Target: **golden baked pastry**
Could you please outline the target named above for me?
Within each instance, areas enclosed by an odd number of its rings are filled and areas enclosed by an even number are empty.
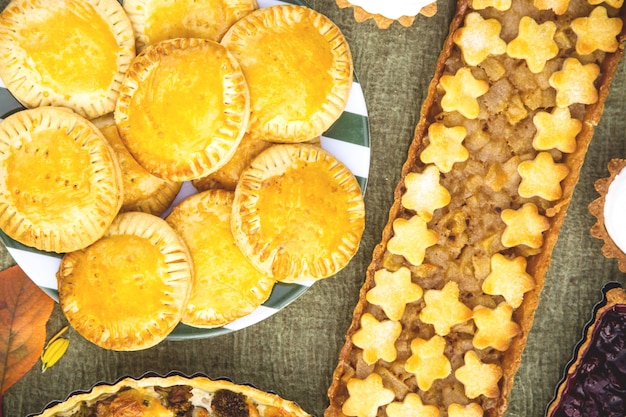
[[[131,22],[135,35],[137,51],[141,51],[147,46],[167,39],[180,38],[201,38],[219,41],[232,24],[254,10],[259,9],[256,0],[140,0],[124,0],[123,6]]]
[[[392,25],[396,20],[402,27],[410,27],[418,14],[428,17],[434,16],[437,11],[437,2],[428,0],[409,2],[398,1],[390,3],[386,2],[368,1],[364,1],[336,0],[337,7],[346,8],[352,7],[354,19],[359,23],[371,19],[375,22],[376,26],[380,29],[386,29]]]
[[[307,141],[321,135],[338,119],[346,106],[353,79],[353,65],[351,53],[347,42],[339,28],[325,16],[308,7],[293,5],[276,5],[254,11],[232,25],[221,41],[234,55],[241,65],[250,89],[251,113],[248,131],[252,137],[269,141],[291,143]]]
[[[226,164],[216,171],[209,175],[192,181],[194,187],[200,191],[211,189],[222,189],[234,191],[239,180],[240,175],[244,170],[258,154],[272,145],[272,143],[261,139],[255,139],[246,133],[243,137],[235,153]]]
[[[103,348],[122,351],[132,351],[151,347],[163,340],[180,321],[190,293],[193,281],[193,266],[189,252],[181,237],[161,218],[144,212],[126,212],[117,216],[102,238],[86,248],[65,254],[57,272],[59,303],[65,316],[78,333],[91,342]]]
[[[591,229],[591,235],[603,241],[602,254],[608,258],[613,258],[617,260],[620,271],[626,272],[626,247],[623,234],[623,208],[624,202],[623,198],[624,182],[626,163],[625,159],[616,158],[609,161],[608,165],[609,177],[598,179],[595,183],[595,189],[600,194],[598,198],[589,204],[589,211],[596,218],[596,222]]]
[[[42,107],[18,112],[0,122],[0,228],[10,237],[26,245],[42,250],[62,253],[83,248],[100,238],[118,213],[122,203],[123,188],[120,168],[115,153],[101,133],[92,123],[67,108]]]
[[[112,113],[91,121],[99,129],[114,149],[122,172],[123,186],[123,202],[120,211],[141,211],[160,216],[170,206],[181,189],[182,183],[166,180],[152,175],[136,162],[120,138]]]
[[[16,0],[10,2],[0,15],[0,76],[11,93],[28,108],[43,106],[60,106],[67,107],[88,118],[94,118],[113,111],[124,75],[135,54],[133,31],[130,21],[117,0],[61,0],[53,2],[42,0]]]
[[[121,93],[115,109],[115,119],[121,138],[137,162],[153,175],[174,181],[183,181],[203,177],[220,168],[232,157],[245,132],[249,118],[249,94],[246,80],[238,63],[225,47],[214,41],[195,38],[178,38],[160,42],[145,49],[138,55],[125,77]]]
[[[423,412],[442,417],[476,416],[497,417],[505,414],[512,385],[540,297],[552,253],[587,150],[623,51],[613,45],[624,41],[624,9],[589,5],[586,0],[568,0],[563,11],[558,1],[524,0],[460,0],[437,64],[401,174],[381,243],[376,248],[328,392],[329,404],[324,417],[393,417],[403,410],[436,407]],[[387,332],[379,343],[363,343],[361,336],[373,323],[384,323],[389,328],[401,326],[400,334]],[[412,284],[424,291],[422,297],[407,298],[407,273]],[[379,287],[389,300],[397,298],[392,308],[373,296]],[[397,275],[397,286],[379,278]],[[434,358],[431,363],[423,364],[417,354]],[[583,45],[576,31],[588,38]]]
[[[148,375],[140,379],[124,378],[113,384],[98,384],[88,392],[74,393],[62,402],[50,405],[38,415],[32,417],[66,417],[80,415],[151,417],[172,417],[184,415],[203,417],[213,416],[220,417],[236,416],[241,417],[311,417],[300,406],[273,393],[262,391],[249,385],[239,385],[224,379],[213,379],[203,376],[187,377],[176,373],[165,377]]]
[[[222,167],[208,176],[193,180],[192,183],[198,191],[203,191],[211,189],[222,189],[234,191],[238,182],[242,172],[250,165],[251,161],[263,151],[274,144],[262,139],[255,139],[246,133],[242,139],[233,157]],[[318,137],[305,143],[321,146],[320,138]]]
[[[338,160],[327,151],[317,146],[308,144],[287,144],[272,146],[260,154],[243,173],[236,189],[231,221],[234,238],[244,255],[261,271],[279,281],[292,282],[325,278],[335,274],[347,264],[356,252],[364,229],[364,205],[360,187],[353,174]]]
[[[197,327],[219,327],[251,313],[268,298],[276,281],[264,275],[253,266],[241,252],[235,243],[231,229],[231,215],[234,192],[216,189],[198,193],[186,198],[174,207],[166,220],[183,239],[187,243],[193,263],[195,278],[190,297],[181,321],[186,324]]]

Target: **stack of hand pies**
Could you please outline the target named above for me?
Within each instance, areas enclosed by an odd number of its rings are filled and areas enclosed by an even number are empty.
[[[133,350],[151,347],[167,336],[179,322],[203,328],[221,326],[254,311],[270,294],[275,283],[322,279],[338,273],[355,254],[364,228],[364,204],[357,178],[338,160],[319,145],[319,136],[335,122],[345,108],[352,83],[352,59],[348,45],[337,27],[322,14],[303,6],[281,5],[260,9],[254,1],[224,2],[224,7],[208,7],[211,2],[173,3],[144,0],[126,1],[123,6],[115,0],[65,0],[49,4],[41,0],[15,0],[0,15],[0,78],[25,108],[0,122],[0,229],[14,240],[37,249],[65,254],[57,274],[60,306],[74,328],[91,342],[108,349]],[[199,191],[172,206],[184,182],[193,183]]]

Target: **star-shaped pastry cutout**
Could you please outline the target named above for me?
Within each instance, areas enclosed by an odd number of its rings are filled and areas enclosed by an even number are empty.
[[[388,241],[387,248],[391,253],[404,256],[412,265],[417,266],[423,262],[427,248],[434,245],[438,241],[438,237],[437,233],[429,229],[424,219],[417,215],[408,219],[398,218],[393,221],[393,226],[394,236]]]
[[[464,365],[458,368],[455,373],[455,377],[464,385],[467,398],[474,399],[482,395],[489,398],[495,398],[499,396],[500,390],[498,386],[498,382],[501,378],[503,373],[501,368],[495,364],[482,363],[476,353],[470,350],[464,354]]]
[[[491,7],[497,10],[501,11],[505,11],[511,8],[512,2],[511,0],[472,0],[472,9],[477,10],[482,10]]]
[[[428,391],[435,380],[447,377],[451,372],[451,366],[450,362],[444,353],[446,345],[445,339],[435,334],[431,339],[427,340],[416,338],[411,341],[411,349],[412,355],[406,360],[404,368],[408,372],[415,374],[417,384],[420,390]]]
[[[459,300],[459,288],[456,282],[450,281],[440,290],[427,290],[424,295],[425,306],[422,310],[419,315],[420,320],[434,326],[436,334],[443,336],[447,335],[453,326],[466,322],[472,317],[472,310]]]
[[[533,139],[533,148],[540,151],[555,149],[565,153],[571,153],[575,151],[577,146],[576,138],[578,134],[582,129],[582,123],[579,119],[572,118],[568,107],[564,108],[555,107],[551,113],[541,111],[535,114],[533,121],[537,131]]]
[[[384,406],[390,403],[394,400],[395,396],[394,392],[390,389],[385,388],[383,385],[382,377],[376,373],[372,373],[366,379],[351,378],[346,385],[349,395],[342,407],[342,411],[346,416],[363,417],[376,417],[379,407]]]
[[[436,406],[423,404],[421,397],[415,393],[408,393],[402,402],[394,402],[386,406],[386,413],[388,417],[439,417],[439,410]]]
[[[453,42],[460,48],[463,58],[468,65],[477,66],[486,58],[490,55],[499,55],[505,53],[507,48],[506,42],[500,38],[501,25],[499,21],[495,19],[485,19],[478,13],[472,12],[467,14],[463,26],[458,29],[453,33],[452,38]]]
[[[361,325],[360,329],[356,331],[352,337],[352,342],[357,346],[363,350],[363,359],[368,364],[372,364],[381,359],[388,362],[392,362],[396,359],[397,353],[395,346],[395,342],[402,330],[402,325],[396,321],[388,320],[378,321],[371,313],[365,313],[361,318]]]
[[[614,8],[621,8],[624,2],[624,0],[588,0],[588,3],[592,5],[597,5],[603,3],[603,2],[610,6]]]
[[[374,275],[375,286],[366,293],[366,300],[372,304],[380,306],[386,315],[391,320],[400,320],[404,313],[406,304],[417,301],[422,298],[423,292],[421,287],[411,281],[411,271],[406,267],[402,267],[394,272],[384,269],[377,270]]]
[[[544,68],[547,61],[553,58],[558,54],[559,50],[558,44],[554,41],[554,37],[556,30],[556,24],[552,21],[547,21],[539,25],[533,18],[527,16],[523,16],[519,23],[518,36],[507,45],[507,54],[514,58],[525,60],[529,70],[533,73],[540,73]]]
[[[598,50],[606,52],[615,52],[619,45],[617,38],[621,31],[623,23],[621,19],[617,17],[612,18],[608,17],[606,8],[599,6],[594,8],[588,17],[582,17],[574,19],[571,24],[571,28],[577,36],[576,47],[577,54],[586,55]]]
[[[467,133],[466,129],[462,126],[448,127],[440,123],[434,123],[429,126],[428,133],[429,143],[420,155],[420,160],[426,164],[433,163],[442,173],[449,173],[455,162],[462,162],[468,159],[469,153],[462,143]]]
[[[595,62],[583,65],[577,58],[567,58],[564,62],[562,69],[553,73],[549,79],[549,83],[556,91],[556,104],[560,107],[566,107],[574,103],[589,104],[597,103],[598,98],[598,92],[594,83],[600,72],[599,66]]]
[[[561,15],[565,13],[568,9],[570,0],[534,0],[534,5],[537,9],[542,10],[552,10],[557,15]]]
[[[401,200],[403,207],[414,211],[427,222],[432,219],[434,211],[449,204],[451,198],[450,194],[446,188],[440,184],[440,172],[435,165],[429,165],[420,173],[411,172],[405,178],[404,183],[406,190]]]
[[[465,406],[456,403],[452,403],[448,408],[448,417],[483,417],[483,409],[479,404],[475,403],[470,403]]]
[[[473,345],[479,349],[484,349],[490,347],[499,351],[504,351],[508,349],[511,343],[511,339],[520,333],[520,326],[512,320],[513,307],[505,302],[501,302],[494,310],[484,306],[476,306],[473,311],[473,319],[477,328],[473,340]]]
[[[532,203],[526,203],[519,210],[508,209],[502,210],[501,217],[506,226],[501,238],[501,243],[506,247],[512,247],[520,245],[525,245],[531,248],[536,249],[541,247],[543,243],[543,232],[549,229],[550,225],[549,220],[545,217],[539,214],[537,206]]]
[[[441,100],[441,105],[444,111],[450,112],[457,111],[470,120],[477,118],[480,112],[480,107],[477,98],[483,95],[489,90],[489,86],[488,82],[484,80],[476,79],[468,67],[462,67],[453,75],[443,75],[440,79],[440,84],[445,93]]]
[[[544,151],[539,153],[534,160],[525,161],[520,163],[518,167],[518,172],[522,178],[521,182],[518,188],[518,192],[521,197],[528,198],[535,196],[551,201],[558,200],[562,195],[562,189],[560,183],[569,173],[570,171],[566,164],[555,163],[550,153]]]
[[[496,253],[491,257],[490,264],[490,272],[483,282],[482,287],[483,292],[490,295],[501,295],[512,308],[517,308],[521,305],[525,293],[535,288],[535,283],[534,278],[526,272],[527,262],[525,258],[520,256],[513,259],[509,259],[500,253]]]

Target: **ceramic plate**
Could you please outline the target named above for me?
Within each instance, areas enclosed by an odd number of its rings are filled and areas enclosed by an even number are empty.
[[[321,136],[321,145],[344,163],[356,176],[364,193],[368,178],[370,159],[370,144],[368,115],[362,89],[355,75],[350,97],[346,109],[338,120]],[[180,340],[211,337],[228,333],[244,328],[259,322],[281,310],[304,293],[314,283],[312,281],[299,284],[277,283],[267,301],[250,314],[220,328],[210,329],[201,329],[181,324],[168,336],[168,340]],[[54,299],[58,301],[57,283],[55,275],[61,260],[62,254],[39,251],[16,242],[0,231],[0,238],[16,262],[33,281]],[[5,117],[23,108],[0,81],[0,117]],[[198,191],[187,181],[183,186],[173,205],[188,196]],[[257,0],[260,8],[283,3],[275,0]],[[290,0],[291,4],[306,5],[300,1]],[[163,216],[168,214],[169,210]]]

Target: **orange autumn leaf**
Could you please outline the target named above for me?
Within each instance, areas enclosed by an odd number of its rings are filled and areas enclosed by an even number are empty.
[[[39,358],[43,350],[46,337],[46,324],[52,312],[54,301],[27,277],[19,266],[13,266],[0,272],[0,405],[2,404],[2,396],[10,387],[32,368]],[[0,417],[2,417],[2,407],[0,406]]]

